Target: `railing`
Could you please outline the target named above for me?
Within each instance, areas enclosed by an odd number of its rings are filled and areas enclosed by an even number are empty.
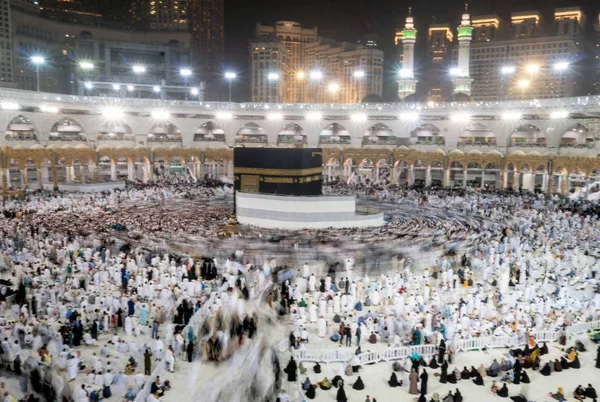
[[[187,100],[168,100],[154,99],[120,98],[105,96],[85,96],[38,92],[3,88],[0,92],[0,98],[9,99],[20,104],[35,106],[52,101],[76,104],[78,108],[93,106],[105,106],[109,103],[126,105],[131,108],[140,108],[145,109],[151,106],[166,106],[197,111],[199,107],[214,110],[247,111],[278,110],[302,111],[311,110],[346,110],[350,111],[369,110],[376,112],[397,112],[403,110],[412,110],[416,111],[429,110],[433,111],[480,110],[519,110],[539,113],[545,109],[554,108],[567,108],[571,112],[588,108],[597,109],[600,102],[600,96],[589,96],[536,100],[460,102],[397,103],[393,102],[377,103],[352,103],[302,104],[252,103],[202,102]]]
[[[510,336],[491,336],[455,341],[454,345],[456,352],[475,350],[502,348],[513,348],[527,344],[529,340],[528,335],[524,333],[515,333]],[[358,357],[361,365],[409,358],[415,353],[421,356],[432,356],[436,354],[438,349],[437,345],[426,344],[420,345],[390,348],[380,352],[373,352],[369,351],[361,353]],[[355,355],[354,349],[318,350],[314,349],[295,350],[291,351],[298,362],[303,361],[329,363],[348,363]],[[575,324],[566,328],[567,336],[584,334],[595,329],[600,329],[600,320]],[[560,333],[556,331],[543,330],[534,332],[534,338],[537,343],[546,342],[554,342],[559,339]],[[279,351],[283,352],[289,349],[289,339],[284,339],[277,344]]]

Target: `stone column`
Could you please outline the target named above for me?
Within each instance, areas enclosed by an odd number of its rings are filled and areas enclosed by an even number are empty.
[[[450,183],[450,169],[444,169],[443,172],[443,186],[445,187],[449,187]]]
[[[570,191],[572,187],[571,180],[572,182],[570,175],[567,176],[566,185],[566,193],[564,194],[570,194]]]
[[[84,184],[86,183],[85,172],[85,166],[81,164],[80,163],[79,168],[81,176],[81,180],[82,184]]]
[[[7,188],[11,187],[11,183],[10,170],[8,167],[6,170],[5,168],[6,180],[6,188]]]
[[[466,168],[463,172],[463,188],[466,188],[467,187],[467,183],[468,171]]]
[[[45,176],[42,168],[37,168],[39,186],[42,190],[44,187],[44,181],[46,176]],[[46,173],[47,175],[47,172]]]
[[[408,184],[409,186],[414,184],[415,177],[414,173],[414,169],[413,168],[409,168],[408,175]]]
[[[543,173],[542,178],[542,191],[543,193],[547,193],[548,191],[548,175],[547,173]]]
[[[502,175],[502,181],[500,184],[500,189],[504,190],[505,189],[507,188],[508,184],[508,172],[509,171],[505,170],[501,173]]]
[[[563,175],[561,174],[562,175],[558,175],[557,186],[556,192],[562,194],[563,192]]]
[[[110,169],[110,180],[113,181],[117,181],[117,171],[116,164],[114,163],[112,163]]]
[[[26,169],[20,169],[20,186],[21,188],[25,188],[26,182]]]
[[[426,171],[425,186],[427,187],[431,186],[432,177],[431,176],[431,168],[427,168]]]
[[[134,181],[135,179],[134,164],[132,163],[128,163],[127,167],[128,173],[128,180],[130,181]]]
[[[40,180],[42,183],[43,185],[42,178],[46,181],[49,182],[49,170],[48,166],[42,166],[40,171],[41,173]]]
[[[485,184],[485,170],[482,170],[481,175],[481,189],[483,189]]]
[[[65,178],[66,184],[70,184],[72,180],[72,177],[71,166],[66,166],[65,169]]]

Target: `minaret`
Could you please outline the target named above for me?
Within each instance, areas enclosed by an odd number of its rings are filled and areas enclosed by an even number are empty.
[[[416,41],[416,37],[417,31],[414,26],[414,21],[411,12],[411,7],[409,7],[409,13],[404,28],[397,37],[399,36],[403,46],[403,57],[402,68],[399,72],[397,81],[398,85],[398,95],[400,99],[403,99],[410,95],[415,93],[417,81],[414,78],[414,48]]]
[[[453,93],[463,93],[470,96],[471,94],[471,85],[473,80],[470,76],[470,47],[472,39],[472,32],[474,28],[471,26],[470,17],[468,13],[468,3],[465,3],[465,12],[462,16],[461,24],[458,28],[458,39],[459,43],[458,56],[458,64],[455,70],[455,77],[453,80],[454,88]]]

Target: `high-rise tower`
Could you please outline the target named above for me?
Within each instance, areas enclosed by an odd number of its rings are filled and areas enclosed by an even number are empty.
[[[414,26],[414,21],[411,13],[411,9],[409,6],[409,14],[406,20],[405,26],[400,34],[400,38],[403,47],[402,68],[399,73],[397,83],[398,81],[398,95],[401,100],[415,93],[417,80],[414,77],[414,49],[416,41],[416,37],[417,31]]]
[[[458,56],[458,66],[452,70],[453,80],[453,94],[462,93],[471,96],[471,85],[473,80],[470,76],[470,50],[472,38],[473,27],[470,21],[470,16],[468,13],[468,2],[465,6],[465,12],[462,16],[461,24],[458,28],[458,39],[459,43]]]

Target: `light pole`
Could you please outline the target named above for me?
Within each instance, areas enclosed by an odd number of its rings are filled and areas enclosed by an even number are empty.
[[[554,71],[558,73],[561,81],[562,81],[563,78],[563,74],[567,75],[567,81],[569,80],[569,76],[568,75],[570,66],[569,62],[563,61],[562,62],[558,62],[553,65],[553,67]],[[560,83],[562,87],[562,82]],[[571,93],[571,91],[568,92]],[[565,90],[567,89],[566,87]]]
[[[294,102],[296,102],[300,103],[305,102],[305,97],[304,95],[305,87],[303,83],[299,83],[297,87],[297,92],[296,90]],[[305,75],[304,71],[298,71],[296,74],[296,78],[300,81],[304,81],[305,77]]]
[[[360,103],[360,90],[361,85],[360,81],[365,77],[365,72],[362,70],[356,70],[358,71],[354,71],[353,75],[356,81],[355,85],[356,97],[356,103]]]
[[[311,81],[315,82],[314,91],[314,103],[317,103],[317,91],[319,82],[322,78],[323,77],[323,73],[322,72],[318,70],[313,70],[315,71],[311,71],[309,76]]]
[[[228,81],[229,96],[228,99],[230,103],[232,100],[232,82],[237,76],[237,74],[233,72],[226,72],[225,75],[225,77]]]
[[[132,68],[133,73],[136,75],[137,83],[140,84],[141,82],[141,76],[145,74],[146,73],[146,69],[145,66],[141,65],[133,65]],[[138,87],[138,98],[140,98],[140,91]]]
[[[89,80],[89,76],[87,73],[91,72],[94,68],[95,67],[93,63],[88,61],[80,61],[78,64],[79,70],[83,71],[85,80]],[[86,84],[90,82],[86,82],[85,87],[85,89],[88,89]],[[75,81],[79,82],[78,80]]]
[[[406,79],[411,78],[411,72],[408,70],[404,68],[403,68],[399,71],[399,75],[402,80],[403,90],[404,91],[406,91]],[[402,102],[405,102],[405,100],[407,96],[403,96],[402,98]]]
[[[501,72],[502,76],[509,77],[516,72],[516,67],[512,66],[504,66],[501,68]],[[509,82],[508,82],[510,78],[506,78],[506,81],[504,87],[504,99],[507,100],[508,98],[508,94]]]
[[[280,79],[280,75],[278,73],[274,72],[270,72],[267,77],[268,84],[267,82],[267,84],[269,97],[268,95],[268,102],[272,104],[272,91],[271,84],[272,82],[276,83]],[[276,98],[276,102],[278,102],[278,95]]]
[[[529,87],[530,83],[530,81],[528,80],[520,80],[518,83],[519,88],[521,88],[522,101],[523,99],[524,101],[524,95],[525,89]]]
[[[332,99],[335,104],[336,96],[336,95],[340,88],[339,84],[335,82],[333,82],[328,85],[328,90],[332,95]]]
[[[46,63],[45,62],[45,58],[43,56],[35,55],[37,56],[32,56],[30,59],[33,64],[35,65],[36,69],[36,91],[39,92],[40,90],[40,66],[41,66]]]

